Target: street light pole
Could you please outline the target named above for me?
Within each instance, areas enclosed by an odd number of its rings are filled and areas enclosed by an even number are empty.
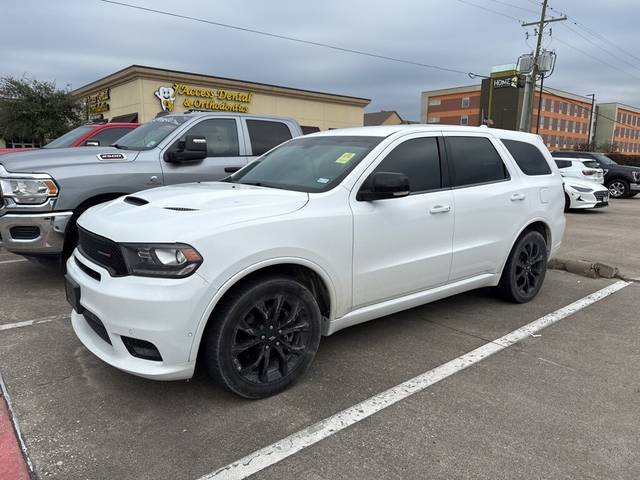
[[[587,145],[591,145],[591,136],[593,117],[595,98],[595,94],[589,94],[585,96],[587,96],[592,98],[590,113],[588,129]]]

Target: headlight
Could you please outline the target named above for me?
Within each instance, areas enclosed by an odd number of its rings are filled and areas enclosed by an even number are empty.
[[[570,187],[579,192],[585,193],[592,192],[593,190],[593,189],[576,186],[570,185]]]
[[[128,269],[132,275],[171,278],[183,278],[193,274],[201,264],[203,260],[200,254],[193,247],[183,244],[154,244],[150,245],[138,244],[123,244],[121,246]]]
[[[52,179],[4,178],[0,180],[0,186],[3,196],[14,200],[16,204],[26,204],[35,205],[45,203],[49,197],[56,197],[58,193],[58,187]]]
[[[632,176],[635,182],[636,182],[640,181],[640,171],[632,171]]]

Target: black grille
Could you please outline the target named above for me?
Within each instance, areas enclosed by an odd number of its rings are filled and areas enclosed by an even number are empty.
[[[132,356],[148,360],[157,361],[162,361],[161,355],[156,346],[150,342],[143,340],[125,336],[121,336],[121,339],[128,351]]]
[[[92,261],[108,270],[112,276],[120,276],[127,275],[128,273],[121,249],[118,244],[108,239],[95,234],[81,228],[78,228],[79,234],[78,248],[83,255]]]
[[[111,345],[110,339],[105,327],[99,318],[92,313],[87,310],[83,311],[83,315],[87,323],[92,329],[100,338],[106,342]]]
[[[10,233],[11,237],[15,240],[34,240],[40,236],[40,231],[39,227],[35,226],[15,226],[10,228]]]
[[[600,191],[598,191],[594,193],[596,199],[600,202],[605,200],[605,198],[608,194],[608,192]]]
[[[90,268],[74,257],[75,262],[76,264],[84,273],[98,281],[101,281],[101,277],[100,273],[97,272]]]

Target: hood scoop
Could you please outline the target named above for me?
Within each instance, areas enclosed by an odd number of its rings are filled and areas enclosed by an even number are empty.
[[[178,211],[197,211],[200,210],[195,208],[181,207],[165,207],[163,208],[167,210]]]
[[[131,196],[126,196],[123,201],[126,203],[137,206],[141,206],[145,205],[149,203],[147,200],[137,197]]]

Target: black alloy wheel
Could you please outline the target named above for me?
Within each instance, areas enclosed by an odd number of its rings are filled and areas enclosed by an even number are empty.
[[[518,240],[512,250],[503,271],[501,279],[497,289],[498,293],[505,299],[518,303],[525,303],[533,299],[538,293],[545,279],[547,264],[547,246],[544,238],[538,231],[526,231]]]
[[[629,196],[630,189],[629,184],[627,181],[620,179],[614,179],[607,184],[607,187],[609,190],[610,197],[615,198],[624,198]]]
[[[205,340],[205,357],[210,374],[233,392],[247,398],[263,398],[282,391],[303,374],[311,363],[317,350],[320,338],[320,313],[316,300],[308,289],[300,283],[287,277],[272,277],[251,282],[229,297],[224,299],[220,309],[216,311],[210,321],[214,323]]]

